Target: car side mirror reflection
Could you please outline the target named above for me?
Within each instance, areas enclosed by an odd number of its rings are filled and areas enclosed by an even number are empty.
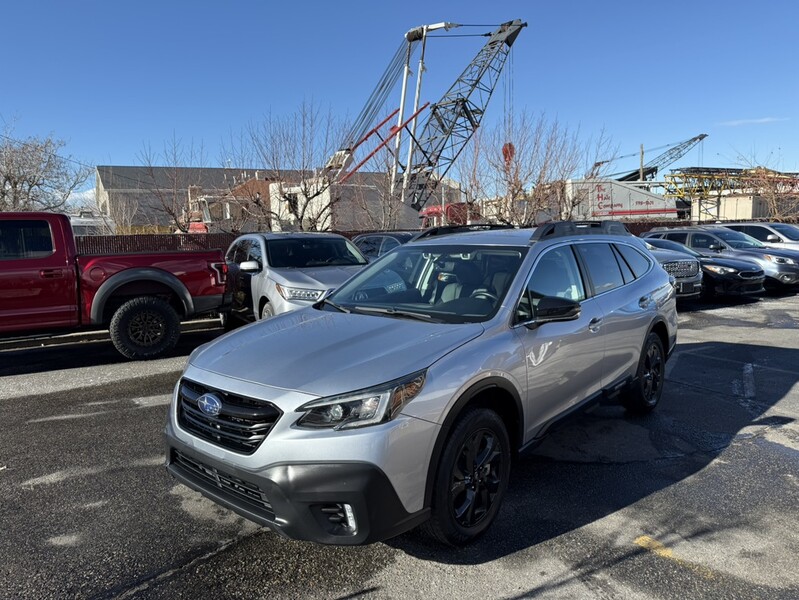
[[[545,296],[538,301],[535,311],[536,315],[534,319],[523,324],[529,329],[533,329],[545,323],[552,322],[558,322],[575,320],[579,317],[581,310],[579,302],[564,298],[549,296]]]
[[[240,271],[252,273],[253,272],[257,272],[261,270],[261,266],[257,261],[253,260],[249,260],[247,261],[243,261],[239,266]]]

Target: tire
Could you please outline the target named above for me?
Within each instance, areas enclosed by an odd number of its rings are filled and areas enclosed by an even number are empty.
[[[260,320],[265,320],[271,318],[275,315],[273,307],[269,301],[267,300],[264,304],[261,309],[260,316]]]
[[[235,319],[230,312],[221,312],[219,316],[220,318],[220,323],[224,331],[227,332],[231,331],[236,328],[238,324]]]
[[[640,357],[635,379],[623,393],[621,397],[623,406],[631,413],[640,415],[649,413],[656,407],[661,397],[665,375],[665,354],[662,343],[658,335],[651,332],[647,337]]]
[[[112,341],[117,350],[129,359],[144,360],[157,358],[174,348],[180,335],[180,318],[173,308],[165,301],[157,297],[143,296],[127,301],[114,313],[109,328]]]
[[[502,419],[494,411],[487,409],[472,409],[462,415],[456,423],[447,440],[437,467],[432,498],[431,517],[425,526],[428,533],[447,545],[460,545],[470,542],[484,533],[495,519],[508,485],[511,456],[509,437]]]

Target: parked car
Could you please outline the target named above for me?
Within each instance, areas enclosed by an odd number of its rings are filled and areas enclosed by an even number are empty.
[[[729,223],[725,222],[718,225],[746,234],[771,247],[799,250],[799,227],[791,224],[771,222],[767,223],[745,222],[747,223]]]
[[[799,283],[799,252],[770,248],[748,235],[719,226],[694,226],[696,227],[664,228],[656,228],[642,235],[645,238],[658,238],[676,241],[702,253],[733,258],[741,258],[754,261],[763,269],[766,277],[764,284],[767,288],[791,286]]]
[[[238,236],[230,246],[226,254],[228,264],[232,302],[228,318],[240,322],[250,322],[267,318],[307,306],[320,299],[324,293],[338,286],[367,264],[367,260],[350,241],[342,236],[332,233],[290,232],[280,233],[255,233]]]
[[[669,277],[640,241],[615,222],[580,227],[567,222],[545,224],[533,230],[512,229],[425,237],[388,252],[315,304],[225,335],[193,352],[177,386],[166,425],[167,468],[178,480],[245,517],[295,539],[342,545],[369,543],[395,536],[423,523],[436,538],[448,544],[463,544],[485,532],[497,515],[509,482],[512,455],[536,443],[557,421],[603,397],[618,398],[631,412],[646,413],[657,407],[665,382],[665,364],[675,345],[677,328],[675,293]],[[409,276],[403,276],[407,262],[413,264]]]
[[[384,232],[361,234],[353,238],[352,242],[356,245],[363,255],[372,260],[401,245],[411,240],[419,231],[395,231],[393,232]]]
[[[0,334],[17,336],[67,332],[72,330],[109,328],[111,339],[116,349],[129,359],[150,359],[162,356],[175,347],[180,335],[180,321],[199,315],[223,310],[226,304],[225,289],[227,268],[221,250],[84,255],[78,253],[68,215],[42,212],[0,213]]]
[[[700,262],[703,275],[702,280],[702,292],[704,297],[710,297],[724,295],[751,295],[763,292],[765,275],[763,270],[756,262],[740,259],[727,258],[702,254],[672,240],[653,238],[647,238],[646,243],[657,249],[666,250],[685,253],[696,258]]]
[[[674,278],[674,285],[676,293],[678,299],[696,298],[702,294],[703,275],[699,260],[684,253],[666,249],[661,249],[651,245],[647,247],[667,273]]]

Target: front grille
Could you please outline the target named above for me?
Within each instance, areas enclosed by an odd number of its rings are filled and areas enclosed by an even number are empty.
[[[694,276],[698,273],[699,265],[698,261],[692,260],[680,260],[678,261],[673,261],[667,262],[662,265],[666,272],[676,278]]]
[[[758,278],[763,277],[764,273],[763,271],[742,271],[738,273],[740,277],[746,279]]]
[[[179,388],[178,421],[182,428],[196,436],[230,450],[245,454],[252,454],[259,446],[282,414],[278,408],[268,402],[245,397],[209,388],[183,378]],[[217,415],[210,415],[199,409],[198,400],[204,394],[212,394],[221,400],[221,409]]]
[[[274,519],[274,511],[266,496],[258,486],[212,467],[189,457],[177,450],[172,449],[172,464],[178,467],[188,475],[202,483],[204,487],[209,487],[226,492],[234,498],[237,503],[245,503],[249,508],[254,508],[263,516],[269,519]]]

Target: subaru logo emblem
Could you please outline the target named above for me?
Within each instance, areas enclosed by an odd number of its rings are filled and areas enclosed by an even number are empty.
[[[212,416],[216,416],[221,412],[222,402],[218,395],[211,393],[207,393],[200,396],[197,401],[198,406],[205,415]]]

